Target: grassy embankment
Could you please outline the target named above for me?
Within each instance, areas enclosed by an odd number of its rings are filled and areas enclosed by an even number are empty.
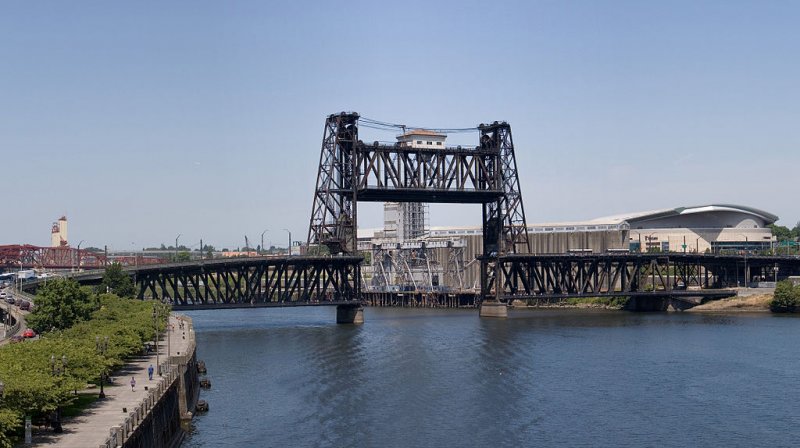
[[[624,308],[628,301],[628,297],[580,297],[565,299],[559,302],[539,302],[534,300],[530,300],[525,303],[515,303],[515,306],[534,308],[557,308],[594,309],[599,309],[620,310]]]

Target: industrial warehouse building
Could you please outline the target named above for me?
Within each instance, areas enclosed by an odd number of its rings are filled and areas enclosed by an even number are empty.
[[[777,221],[777,216],[754,208],[728,204],[707,205],[623,214],[579,222],[528,224],[528,230],[532,253],[600,253],[614,251],[644,252],[648,251],[705,253],[738,252],[756,253],[770,248],[774,241],[769,225]],[[482,253],[481,227],[433,227],[418,231],[422,236],[411,239],[398,239],[394,230],[398,223],[388,222],[394,218],[385,218],[387,230],[359,230],[359,249],[369,261],[362,272],[367,286],[378,290],[427,289],[476,289],[479,282],[479,267],[475,257]],[[396,216],[396,205],[387,204],[388,216]]]

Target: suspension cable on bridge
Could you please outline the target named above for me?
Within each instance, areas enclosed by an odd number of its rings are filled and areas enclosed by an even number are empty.
[[[457,133],[477,132],[479,127],[455,128],[440,128],[420,126],[413,126],[386,122],[365,117],[359,117],[359,124],[365,127],[378,130],[388,130],[399,129],[404,131],[408,129],[425,130],[435,132],[448,134]]]

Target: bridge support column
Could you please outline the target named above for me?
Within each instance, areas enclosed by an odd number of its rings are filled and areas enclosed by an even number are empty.
[[[508,318],[508,307],[505,303],[497,301],[483,301],[480,306],[479,313],[479,317]]]
[[[336,324],[364,324],[363,307],[359,304],[357,305],[338,305],[336,309]]]

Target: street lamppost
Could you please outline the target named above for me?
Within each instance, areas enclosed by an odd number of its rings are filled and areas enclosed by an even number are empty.
[[[287,256],[291,256],[291,248],[292,244],[291,231],[285,228],[283,230],[287,231],[289,240],[288,241],[289,244],[287,250]]]
[[[175,260],[177,263],[178,259],[178,243],[180,236],[182,236],[183,235],[179,233],[176,237],[175,242]]]
[[[269,229],[265,229],[261,234],[261,249],[262,253],[265,252],[264,239],[264,234],[269,231]]]
[[[157,306],[155,302],[153,305],[153,309],[152,313],[154,325],[155,339],[156,356],[157,372],[160,377],[161,375],[161,370],[159,354],[159,339],[158,324],[157,326],[158,321],[158,317]]]
[[[51,370],[51,376],[56,377],[62,378],[66,373],[67,363],[67,357],[63,354],[58,364],[57,360],[55,356],[51,354],[50,360]],[[57,433],[64,432],[61,423],[61,410],[59,404],[55,412],[55,417],[53,423],[53,431]]]
[[[72,260],[72,272],[76,271],[75,270],[75,266],[77,265],[78,269],[79,272],[80,270],[80,259],[81,261],[80,252],[80,247],[84,240],[82,240],[78,243],[77,248],[77,252],[75,256]],[[76,256],[77,260],[74,260]]]
[[[747,259],[749,250],[749,240],[746,234],[735,234],[741,237],[744,237],[745,241],[744,251],[744,278],[745,288],[749,288],[749,284],[750,280],[749,276]]]
[[[99,335],[95,337],[96,344],[96,350],[98,354],[102,357],[103,366],[100,375],[100,389],[99,398],[103,400],[106,396],[104,392],[105,370],[105,355],[108,348],[109,336],[105,336],[102,340]]]

